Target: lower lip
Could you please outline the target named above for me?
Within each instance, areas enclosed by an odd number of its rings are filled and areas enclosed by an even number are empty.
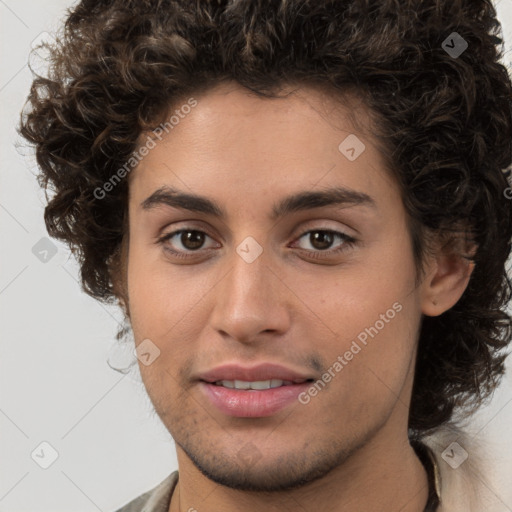
[[[307,382],[263,390],[240,390],[228,388],[207,382],[201,381],[200,386],[210,400],[220,411],[229,416],[242,417],[265,417],[270,416],[281,410],[293,402],[297,400],[299,395],[309,387],[311,383]]]

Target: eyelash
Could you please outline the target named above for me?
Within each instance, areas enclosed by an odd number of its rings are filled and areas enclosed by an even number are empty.
[[[339,254],[351,248],[357,243],[356,239],[342,232],[329,229],[312,229],[301,234],[296,240],[299,240],[306,235],[317,232],[324,233],[329,233],[342,239],[343,243],[337,249],[321,250],[317,250],[299,249],[309,253],[309,257],[316,258],[321,258],[328,257]],[[165,234],[155,242],[160,245],[164,245],[167,240],[171,239],[178,234],[185,232],[196,232],[211,236],[205,232],[197,229],[189,228],[184,228]],[[194,253],[199,253],[201,249],[184,253],[180,251],[176,251],[167,246],[164,246],[165,250],[174,256],[180,258],[189,258],[194,256]]]

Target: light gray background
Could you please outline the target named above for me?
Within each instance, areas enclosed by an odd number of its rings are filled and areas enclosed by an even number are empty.
[[[58,252],[45,264],[32,253],[33,246],[47,235],[43,220],[44,197],[34,178],[35,163],[28,150],[14,147],[20,141],[14,129],[32,80],[27,61],[32,41],[42,33],[55,31],[67,8],[74,4],[68,0],[39,1],[17,0],[0,0],[1,71],[0,76],[1,127],[0,222],[2,233],[0,276],[1,343],[0,372],[0,512],[78,512],[111,511],[158,483],[177,466],[174,443],[156,415],[135,373],[123,375],[112,370],[106,361],[121,361],[123,355],[115,351],[114,333],[121,316],[115,309],[103,306],[80,291],[77,266],[66,247],[53,240]],[[489,406],[476,417],[475,432],[480,429],[489,445],[489,456],[496,459],[496,472],[503,475],[493,480],[493,489],[503,501],[503,509],[489,512],[512,511],[512,490],[510,484],[512,469],[512,390],[510,372]],[[59,458],[47,469],[42,469],[30,455],[44,440],[59,452]],[[512,0],[496,1],[508,48],[512,41]],[[504,60],[510,66],[512,54],[508,51]]]

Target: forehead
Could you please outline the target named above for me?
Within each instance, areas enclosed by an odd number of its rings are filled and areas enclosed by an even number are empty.
[[[192,97],[196,105],[189,109],[190,97],[174,103],[167,116],[167,120],[173,119],[167,130],[162,130],[159,139],[153,138],[155,145],[129,175],[131,194],[141,201],[156,189],[168,185],[199,193],[214,190],[225,198],[256,193],[263,195],[336,183],[370,190],[386,179],[384,162],[371,134],[371,120],[368,112],[357,98],[347,95],[345,99],[329,97],[326,91],[313,87],[306,87],[284,90],[279,98],[263,98],[234,83],[225,83]],[[341,152],[340,145],[347,139],[365,148],[355,160],[350,160]],[[143,133],[139,139],[139,148],[147,141],[148,133]]]

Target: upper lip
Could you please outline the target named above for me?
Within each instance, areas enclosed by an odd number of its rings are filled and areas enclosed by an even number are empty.
[[[252,367],[245,367],[238,364],[227,364],[216,367],[208,371],[199,374],[198,378],[203,381],[214,382],[225,380],[231,381],[235,380],[248,381],[262,381],[274,379],[286,381],[304,381],[314,378],[307,374],[298,372],[277,364],[271,363],[262,363]]]

